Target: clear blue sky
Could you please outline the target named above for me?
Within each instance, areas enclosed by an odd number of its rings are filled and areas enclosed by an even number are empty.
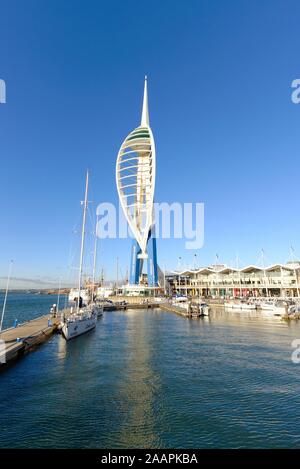
[[[300,258],[299,178],[300,122],[300,105],[291,103],[291,81],[300,77],[299,2],[290,0],[114,1],[0,0],[0,76],[7,84],[7,103],[0,106],[1,212],[0,246],[0,277],[5,277],[10,257],[15,260],[14,277],[51,282],[62,276],[66,282],[70,244],[80,242],[71,230],[80,216],[80,202],[84,187],[84,172],[88,166],[91,171],[91,199],[96,203],[103,201],[118,202],[115,181],[115,161],[122,139],[139,123],[144,75],[149,77],[150,118],[157,149],[156,201],[205,202],[205,245],[197,254],[200,265],[212,263],[217,252],[220,262],[230,263],[238,251],[242,264],[257,262],[260,249],[264,247],[267,263],[287,261],[290,243]],[[129,262],[129,240],[107,240],[101,244],[99,266],[104,265],[107,277],[114,277],[116,255],[120,258],[121,268],[124,272]],[[176,268],[178,255],[186,265],[192,264],[194,252],[184,250],[183,240],[158,242],[158,259],[169,268]],[[17,286],[30,284],[18,281]]]

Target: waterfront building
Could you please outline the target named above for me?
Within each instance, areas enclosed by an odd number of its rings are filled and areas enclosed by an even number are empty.
[[[196,269],[188,269],[171,273],[167,276],[169,281],[172,285],[173,291],[182,294],[192,296],[223,297],[255,297],[268,296],[287,297],[285,296],[295,297],[300,296],[300,262],[295,261],[284,264],[274,264],[267,267],[262,267],[255,265],[250,265],[240,269],[223,265],[213,265]]]

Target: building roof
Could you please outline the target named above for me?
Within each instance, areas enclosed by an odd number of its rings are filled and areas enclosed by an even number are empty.
[[[239,269],[240,271],[241,272],[248,273],[260,271],[265,270],[262,267],[253,265],[249,265],[243,268]]]
[[[224,274],[229,274],[233,272],[252,273],[262,271],[270,272],[282,269],[291,271],[296,269],[296,270],[300,269],[300,265],[298,266],[286,264],[276,263],[278,264],[273,264],[267,267],[257,266],[252,264],[240,269],[234,267],[224,266],[224,268],[218,269],[213,268],[212,266],[199,268],[200,269],[186,269],[182,271],[173,271],[173,275],[179,275],[184,276],[182,275],[199,274],[213,274],[217,273]]]

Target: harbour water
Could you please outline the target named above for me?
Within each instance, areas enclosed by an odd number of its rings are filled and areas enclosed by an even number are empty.
[[[0,374],[0,447],[61,448],[151,448],[261,448],[300,447],[300,365],[291,361],[292,340],[300,337],[300,322],[285,323],[279,319],[257,317],[257,313],[234,313],[215,310],[209,318],[190,320],[159,310],[127,310],[129,311],[106,312],[95,330],[68,343],[59,335],[55,335],[46,343]],[[53,302],[53,298],[38,296],[36,301],[42,301],[46,312]],[[19,297],[19,308],[22,309],[24,298]],[[29,294],[28,302],[35,302]]]
[[[17,293],[9,292],[4,319],[3,329],[13,327],[16,318],[19,324],[24,322],[30,319],[34,319],[44,314],[48,314],[53,304],[57,304],[58,300],[58,295],[50,295],[34,293],[18,292]],[[4,298],[4,293],[0,291],[0,311],[2,314],[2,309]],[[59,300],[62,308],[65,306],[65,296],[61,296]]]

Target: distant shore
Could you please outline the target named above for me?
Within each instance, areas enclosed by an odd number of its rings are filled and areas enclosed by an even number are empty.
[[[32,294],[51,295],[56,295],[60,292],[61,295],[69,294],[70,290],[70,288],[61,288],[59,291],[56,287],[56,289],[11,289],[10,291],[13,293],[20,293],[24,294],[25,293]],[[5,289],[0,289],[0,293],[5,293]]]

